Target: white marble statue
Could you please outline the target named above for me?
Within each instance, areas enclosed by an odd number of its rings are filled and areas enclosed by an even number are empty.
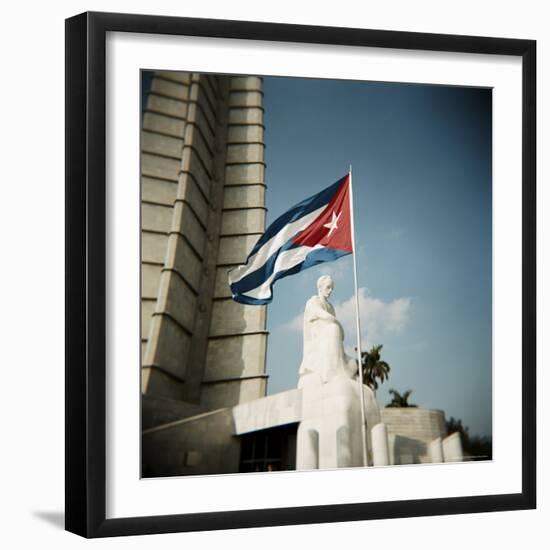
[[[334,288],[334,283],[330,275],[322,275],[317,282],[318,294],[308,300],[305,307],[303,325],[303,359],[299,371],[300,377],[298,387],[300,388],[306,385],[326,383],[336,376],[355,379],[358,373],[357,362],[345,354],[343,345],[344,341],[344,331],[335,314],[334,308],[328,300]]]

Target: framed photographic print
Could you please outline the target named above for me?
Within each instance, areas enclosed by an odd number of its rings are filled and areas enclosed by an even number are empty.
[[[66,365],[66,529],[86,537],[236,528],[535,508],[535,105],[536,48],[535,41],[353,29],[86,12],[66,21],[67,360]]]

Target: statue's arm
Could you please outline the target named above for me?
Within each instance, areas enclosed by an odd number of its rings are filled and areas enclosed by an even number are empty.
[[[317,298],[315,297],[307,301],[305,312],[305,317],[307,321],[313,321],[318,319],[330,321],[336,321],[336,317],[322,308]]]

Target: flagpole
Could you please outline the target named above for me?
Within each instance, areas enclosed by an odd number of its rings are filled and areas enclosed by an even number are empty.
[[[350,211],[351,211],[351,234],[353,254],[353,268],[354,274],[355,296],[356,328],[357,346],[356,345],[359,376],[358,378],[360,402],[361,404],[361,426],[362,440],[363,462],[364,467],[368,465],[367,456],[367,448],[366,425],[365,408],[363,388],[363,377],[361,351],[361,336],[359,310],[359,302],[357,276],[357,270],[354,221],[353,193],[352,182],[352,168],[350,164],[349,171]]]

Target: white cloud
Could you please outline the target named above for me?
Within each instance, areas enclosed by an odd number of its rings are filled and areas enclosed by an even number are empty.
[[[387,302],[369,295],[365,288],[359,288],[359,306],[363,348],[380,343],[384,336],[390,333],[397,333],[405,327],[409,319],[411,304],[411,298],[403,297]],[[356,329],[355,322],[355,295],[345,301],[335,303],[336,316],[343,326],[348,344],[354,342]],[[287,330],[302,332],[303,314],[301,313],[284,325]]]
[[[411,299],[407,297],[398,298],[390,302],[385,302],[380,299],[368,295],[365,288],[359,288],[359,307],[361,324],[362,340],[370,345],[379,343],[386,334],[400,332],[408,322],[411,304]],[[356,330],[355,325],[355,295],[346,301],[335,304],[336,315],[343,326],[348,340],[353,339]]]

